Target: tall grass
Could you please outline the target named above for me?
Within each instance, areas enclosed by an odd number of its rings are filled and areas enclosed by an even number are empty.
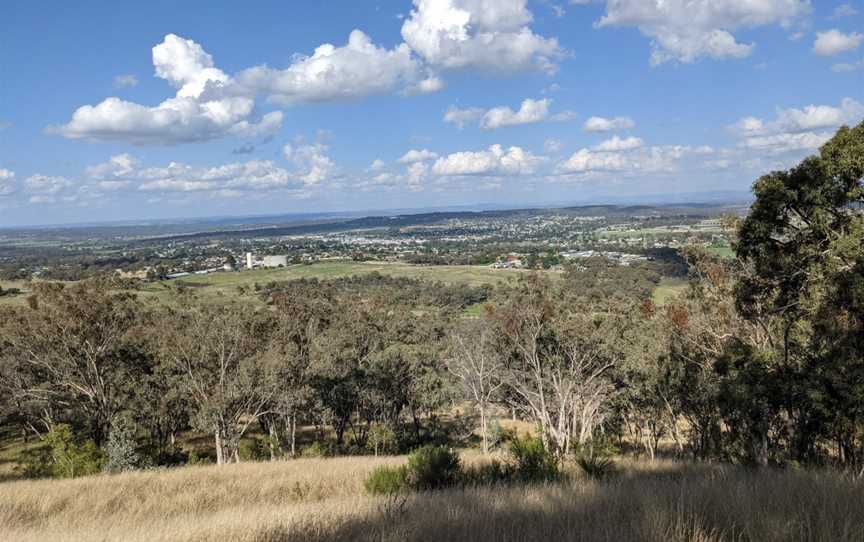
[[[60,481],[29,481],[0,484],[0,539],[5,541],[88,540],[156,541],[168,540],[319,541],[329,540],[428,541],[510,540],[638,541],[864,541],[864,484],[833,472],[748,471],[732,467],[675,464],[670,462],[621,464],[616,477],[600,482],[577,477],[561,484],[459,489],[415,494],[401,507],[388,506],[387,499],[366,496],[362,482],[378,466],[404,464],[404,458],[339,458],[187,468]]]

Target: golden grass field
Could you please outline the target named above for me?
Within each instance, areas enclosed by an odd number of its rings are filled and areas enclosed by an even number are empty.
[[[864,541],[864,483],[832,472],[773,471],[751,472],[738,467],[624,460],[618,466],[618,475],[605,481],[592,481],[573,475],[569,481],[552,485],[456,489],[412,495],[401,508],[388,505],[389,499],[364,495],[363,481],[377,465],[404,463],[405,458],[350,457],[181,468],[57,481],[19,481],[0,484],[0,539],[7,541],[217,541],[230,540],[264,542],[354,540],[369,541],[464,541],[487,540],[528,541],[682,541],[695,542],[736,541]],[[479,462],[476,452],[464,461]]]

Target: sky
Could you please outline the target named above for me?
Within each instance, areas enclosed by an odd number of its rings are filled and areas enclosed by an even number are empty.
[[[864,2],[855,1],[763,0],[366,0],[219,2],[189,1],[97,2],[8,2],[0,10],[0,226],[236,215],[484,205],[550,205],[642,196],[747,190],[761,173],[791,166],[818,149],[839,126],[857,124],[864,116]]]

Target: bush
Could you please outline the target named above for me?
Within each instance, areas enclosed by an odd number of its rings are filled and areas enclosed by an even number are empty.
[[[533,483],[555,481],[559,476],[559,462],[550,451],[546,450],[543,442],[538,438],[526,437],[524,438],[514,438],[510,444],[510,451],[514,460],[515,477],[522,481]]]
[[[105,447],[107,456],[107,460],[104,468],[105,472],[116,473],[139,469],[145,466],[141,456],[136,452],[135,427],[128,418],[120,417],[113,424]]]
[[[614,464],[611,458],[593,454],[589,455],[579,455],[577,458],[577,463],[585,475],[591,478],[602,478],[611,474],[614,469]]]
[[[253,438],[249,440],[243,440],[240,442],[239,453],[240,459],[244,461],[259,461],[269,458],[269,450],[258,438]]]
[[[468,486],[484,486],[506,484],[513,481],[515,470],[508,465],[495,460],[493,460],[488,463],[481,464],[464,470],[462,478],[464,484]]]
[[[316,441],[302,450],[301,456],[305,458],[322,458],[334,455],[331,447]]]
[[[375,469],[364,484],[366,490],[369,494],[376,495],[391,495],[406,492],[410,489],[408,469],[406,466],[395,467],[390,467],[382,466]]]
[[[460,461],[458,455],[446,447],[427,445],[414,451],[408,458],[408,470],[411,486],[418,490],[431,490],[443,488],[454,484],[457,480],[460,473]]]
[[[49,451],[48,457],[51,464],[50,473],[55,478],[72,478],[100,473],[105,462],[105,456],[92,441],[78,442],[72,433],[70,426],[63,424],[59,424],[46,434],[44,439]]]

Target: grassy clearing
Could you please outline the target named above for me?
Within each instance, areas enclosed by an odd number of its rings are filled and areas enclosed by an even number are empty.
[[[401,464],[405,458],[352,457],[175,469],[60,481],[31,481],[0,484],[0,531],[8,541],[64,540],[74,542],[93,540],[156,541],[168,540],[321,541],[327,540],[426,541],[500,540],[669,541],[849,541],[864,540],[864,483],[832,472],[773,471],[751,472],[736,467],[653,462],[620,462],[618,476],[602,482],[576,477],[561,484],[447,490],[410,496],[403,507],[388,505],[388,499],[365,496],[361,483],[376,466]]]
[[[686,279],[664,277],[655,289],[653,293],[653,302],[658,305],[663,305],[671,299],[685,290],[688,283]]]
[[[709,246],[706,250],[719,256],[725,259],[732,259],[736,257],[735,251],[731,247],[725,246]]]
[[[334,262],[322,262],[309,265],[298,265],[274,269],[246,270],[230,273],[218,273],[188,277],[144,285],[140,291],[144,296],[165,297],[172,295],[174,286],[185,286],[193,290],[203,298],[217,298],[221,296],[236,296],[239,288],[252,289],[256,283],[263,284],[274,281],[284,281],[305,278],[329,279],[377,272],[388,276],[415,278],[448,283],[462,283],[474,286],[515,281],[519,275],[528,271],[510,270],[496,270],[486,266],[422,266],[400,263],[360,262],[338,261]]]

